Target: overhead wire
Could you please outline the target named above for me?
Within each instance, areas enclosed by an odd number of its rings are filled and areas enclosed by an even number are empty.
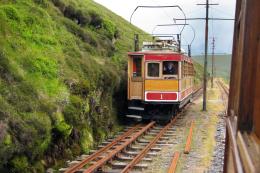
[[[177,27],[181,35],[186,43],[188,44],[188,43],[184,36],[182,36],[182,33],[185,27],[185,24],[183,27],[182,28],[181,30],[177,24]],[[167,16],[170,18],[171,21],[173,18],[171,18],[169,14],[163,9],[162,8],[163,11],[166,15]],[[178,9],[180,9],[184,16],[184,18],[186,19],[186,14],[185,13],[181,7]],[[160,5],[156,2],[158,1],[153,0],[158,6]],[[186,20],[185,21],[185,23],[186,25]],[[176,24],[176,21],[175,22]]]

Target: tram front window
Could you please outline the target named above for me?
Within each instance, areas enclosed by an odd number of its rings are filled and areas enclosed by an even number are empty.
[[[174,61],[164,61],[163,64],[163,75],[177,75],[178,73],[178,62]]]
[[[148,63],[148,75],[147,73],[148,77],[159,77],[159,72],[160,64],[158,63]]]

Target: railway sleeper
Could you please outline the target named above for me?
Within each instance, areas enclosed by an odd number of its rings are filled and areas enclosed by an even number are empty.
[[[107,145],[100,145],[96,148],[100,149],[105,147]],[[111,149],[115,149],[115,146],[112,146]]]
[[[130,150],[142,150],[143,148],[144,147],[132,146],[128,148],[132,149]],[[154,151],[161,151],[162,149],[163,148],[154,147],[149,150]]]
[[[129,155],[135,156],[139,154],[139,152],[133,151],[124,151],[124,154]],[[156,156],[159,154],[156,152],[148,152],[146,155],[150,157],[152,156]]]
[[[158,142],[157,140],[157,144],[173,144],[175,143],[163,140],[159,140]]]
[[[162,130],[160,129],[152,129],[147,132],[147,133],[151,132],[156,133],[158,133]]]
[[[175,132],[176,131],[176,127],[170,127],[170,129],[169,127],[167,131],[174,131]],[[176,123],[175,125],[177,125]]]
[[[153,146],[157,147],[161,147],[168,146],[172,146],[174,144],[158,144],[158,143]],[[146,143],[138,143],[138,145],[145,146],[148,144]]]
[[[69,169],[67,168],[60,168],[59,171],[59,173],[64,173]],[[82,169],[75,171],[75,173],[82,173],[86,170],[85,169]]]
[[[152,129],[150,130],[159,130],[159,131],[163,129],[165,127],[157,126]]]
[[[111,143],[112,142],[106,141],[105,141],[100,144],[102,145],[107,145]],[[124,141],[121,141],[116,144],[120,144]]]
[[[121,169],[127,166],[127,163],[121,162],[113,162],[111,163],[112,169]],[[148,168],[148,164],[145,164],[141,163],[143,164],[137,164],[133,166],[136,168]]]
[[[75,165],[81,162],[77,160],[73,160],[75,161],[71,161],[67,162],[67,166],[70,167]]]
[[[137,142],[140,143],[146,143],[147,144],[151,142],[149,140],[141,139],[137,139]]]
[[[90,155],[86,155],[84,154],[82,155],[77,157],[76,159],[77,161],[81,161],[88,157]]]
[[[162,135],[175,135],[176,132],[171,131],[167,131]]]
[[[118,156],[117,159],[118,160],[125,161],[129,161],[133,160],[133,157],[126,156],[120,155],[122,156]],[[152,161],[152,158],[145,157],[141,160],[144,161],[148,161],[148,162]]]

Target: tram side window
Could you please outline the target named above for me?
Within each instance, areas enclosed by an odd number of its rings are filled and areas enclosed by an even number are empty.
[[[159,72],[160,64],[158,63],[148,63],[148,67],[147,74],[148,77],[159,77]]]
[[[141,58],[133,58],[133,77],[141,77],[142,73],[141,75],[142,71],[142,64],[141,66],[142,61]]]
[[[163,75],[177,75],[178,73],[178,62],[174,61],[164,61],[163,64]]]

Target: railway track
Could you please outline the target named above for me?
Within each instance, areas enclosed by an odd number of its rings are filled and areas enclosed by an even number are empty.
[[[129,172],[134,169],[140,171],[148,167],[150,162],[152,161],[152,157],[157,155],[158,152],[161,151],[162,147],[165,146],[174,145],[168,142],[170,137],[174,135],[175,131],[173,126],[181,114],[179,112],[169,123],[164,126],[159,125],[153,121],[147,124],[138,124],[132,127],[128,127],[114,138],[111,138],[99,145],[96,150],[92,151],[89,155],[82,155],[78,157],[73,161],[68,162],[66,168],[59,169],[59,173],[81,173],[104,172],[118,172],[125,173]],[[177,162],[180,154],[177,151],[173,156],[172,163],[169,168],[169,172],[173,173],[177,165]],[[201,87],[194,92],[194,98],[196,99],[201,92]],[[189,104],[184,107],[185,110]],[[187,141],[190,140],[188,136]]]
[[[228,97],[229,94],[229,88],[222,83],[221,81],[217,80],[217,83],[219,86],[224,92]]]
[[[67,168],[61,168],[58,172],[66,173],[83,172],[81,173],[102,172],[120,172],[125,173],[130,171],[135,168],[140,169],[144,169],[148,167],[148,163],[152,160],[152,156],[154,156],[160,151],[162,146],[167,145],[171,145],[166,142],[174,132],[172,127],[181,114],[176,115],[167,125],[163,126],[158,125],[153,121],[148,124],[144,125],[139,124],[126,130],[125,132],[114,139],[110,143],[110,139],[106,142],[99,146],[99,150],[95,151],[90,155],[84,155],[69,163]]]

